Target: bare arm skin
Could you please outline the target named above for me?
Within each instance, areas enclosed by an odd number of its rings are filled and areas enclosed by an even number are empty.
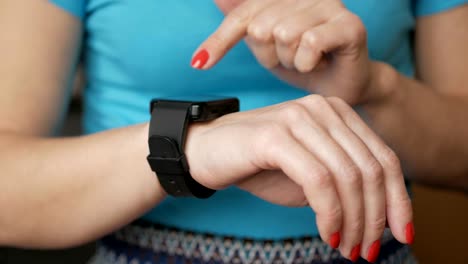
[[[416,40],[416,48],[418,76],[417,80],[409,79],[399,74],[393,69],[386,65],[376,65],[378,75],[375,85],[384,95],[381,100],[368,103],[366,107],[367,111],[371,117],[372,125],[398,153],[401,159],[410,170],[412,180],[425,184],[453,188],[468,192],[468,72],[467,68],[468,54],[466,47],[468,40],[468,5],[443,13],[421,18],[417,21]]]
[[[52,134],[64,110],[69,92],[68,81],[73,74],[80,40],[81,26],[77,20],[45,0],[35,1],[3,0],[0,4],[0,55],[2,59],[0,65],[0,209],[0,243],[25,247],[53,248],[75,245],[94,239],[131,221],[163,199],[164,195],[155,176],[145,164],[147,125],[141,125],[84,137],[61,139],[55,139],[44,137]]]

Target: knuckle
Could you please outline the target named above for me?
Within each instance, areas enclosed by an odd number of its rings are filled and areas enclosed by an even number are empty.
[[[399,208],[402,208],[411,218],[412,214],[412,202],[408,195],[405,196],[400,198],[398,202],[399,206]]]
[[[372,230],[379,232],[378,236],[379,235],[381,235],[381,234],[385,228],[386,222],[386,216],[384,215],[371,220],[370,219],[368,223],[366,223],[366,228],[368,228]]]
[[[348,105],[343,99],[339,97],[334,96],[332,97],[328,97],[327,99],[331,104],[336,105],[341,107],[345,106],[349,106]]]
[[[320,43],[319,38],[315,32],[311,31],[308,31],[304,33],[302,37],[301,46],[305,47],[306,48],[313,48],[313,50],[318,50],[316,49],[320,47]]]
[[[271,34],[268,29],[267,29],[260,23],[259,23],[255,21],[248,25],[247,29],[247,33],[254,41],[263,43],[268,42],[271,38]]]
[[[352,121],[354,118],[355,111],[344,99],[337,97],[328,97],[327,100],[332,108],[339,114],[344,122],[347,123],[347,121]]]
[[[349,26],[347,30],[349,37],[353,42],[358,43],[360,44],[365,42],[367,38],[367,32],[365,27],[363,23],[360,18],[356,15],[350,12],[349,11],[345,17],[345,21],[348,26],[349,24]]]
[[[268,157],[274,157],[277,150],[277,147],[281,142],[284,136],[284,128],[277,123],[271,122],[267,124],[262,126],[261,126],[255,131],[256,139],[254,142],[254,147],[261,156],[265,155]]]
[[[364,222],[362,218],[361,217],[357,217],[359,218],[353,220],[349,222],[349,231],[356,234],[362,234],[362,230],[364,229]]]
[[[376,159],[372,158],[371,160],[366,163],[368,164],[365,168],[365,172],[364,174],[366,181],[374,185],[382,185],[384,181],[383,176],[383,169],[381,165]]]
[[[401,170],[400,169],[400,161],[398,157],[394,151],[388,147],[385,147],[385,148],[382,154],[382,166],[393,171]]]
[[[340,170],[341,172],[340,178],[341,178],[343,182],[350,186],[361,186],[362,182],[361,172],[359,168],[354,164],[344,165]]]
[[[289,33],[290,31],[285,25],[279,24],[281,25],[276,25],[273,29],[273,35],[277,41],[284,43],[290,43],[291,41],[291,37]]]
[[[320,95],[315,94],[315,95],[310,96],[310,98],[305,98],[306,104],[314,113],[318,113],[324,117],[327,116],[327,117],[331,123],[332,120],[335,121],[337,120],[333,117],[336,117],[336,112],[333,107],[326,98]]]
[[[411,200],[408,195],[392,195],[394,196],[388,200],[390,201],[387,201],[387,205],[389,208],[394,210],[395,209],[400,210],[411,213],[412,211],[412,204]]]
[[[296,101],[291,101],[293,102],[288,103],[288,105],[282,109],[281,114],[282,121],[283,120],[290,122],[288,123],[296,124],[306,119],[308,115],[308,112],[306,108],[302,105]]]
[[[302,99],[307,106],[316,107],[320,109],[324,107],[329,107],[328,101],[322,96],[321,95],[313,94],[302,98]]]
[[[336,206],[332,208],[331,208],[323,213],[321,216],[323,220],[327,223],[332,223],[335,221],[339,221],[341,222],[342,217],[343,219],[343,212],[340,206]]]
[[[318,189],[322,190],[328,188],[332,185],[332,179],[330,171],[324,168],[321,170],[316,170],[310,177],[306,177],[306,179],[309,182],[304,184],[307,185],[309,183],[314,186]]]

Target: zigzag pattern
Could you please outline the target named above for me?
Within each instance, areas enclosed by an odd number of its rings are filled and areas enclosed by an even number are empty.
[[[119,242],[123,242],[140,250],[148,252],[156,257],[149,260],[138,257],[149,253],[138,253],[136,258],[132,248],[133,253],[120,252],[110,247],[100,246],[95,257],[90,263],[95,264],[115,263],[120,264],[185,263],[217,263],[252,264],[287,264],[312,263],[316,264],[335,263],[349,263],[340,256],[338,251],[332,249],[318,238],[295,239],[280,241],[258,241],[198,234],[177,230],[161,229],[131,225],[115,233],[113,237]],[[379,264],[412,264],[416,263],[407,246],[400,248],[380,262]],[[391,233],[387,230],[382,240],[383,244],[393,239]],[[158,254],[166,256],[159,259]]]
[[[207,236],[196,234],[187,233],[182,231],[162,230],[151,228],[145,228],[137,226],[129,226],[116,233],[116,237],[120,240],[142,248],[151,249],[155,252],[166,252],[170,255],[176,255],[183,256],[187,258],[200,258],[206,262],[213,260],[228,263],[235,259],[239,259],[243,263],[254,263],[259,260],[261,263],[272,264],[278,261],[281,263],[290,264],[300,256],[304,262],[310,262],[315,259],[319,259],[324,262],[340,258],[340,254],[331,248],[318,238],[302,239],[282,241],[256,241]]]

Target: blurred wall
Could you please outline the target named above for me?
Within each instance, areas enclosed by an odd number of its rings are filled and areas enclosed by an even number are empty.
[[[415,239],[414,250],[421,264],[468,264],[468,195],[446,191],[433,189],[417,185],[415,185],[414,189],[415,223],[416,235]]]

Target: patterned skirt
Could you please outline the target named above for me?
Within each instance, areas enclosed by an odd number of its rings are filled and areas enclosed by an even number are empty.
[[[301,263],[324,264],[352,263],[342,257],[338,251],[331,248],[318,237],[306,237],[298,239],[272,240],[255,240],[196,233],[165,227],[142,221],[138,221],[102,239],[98,244],[97,253],[88,264],[151,264],[155,263],[166,264],[201,264],[205,263],[214,264],[232,263],[237,264],[297,264]],[[417,263],[408,246],[400,243],[394,239],[390,232],[386,230],[383,239],[379,258],[376,263],[383,264],[412,264]],[[361,258],[357,263],[369,263]]]

